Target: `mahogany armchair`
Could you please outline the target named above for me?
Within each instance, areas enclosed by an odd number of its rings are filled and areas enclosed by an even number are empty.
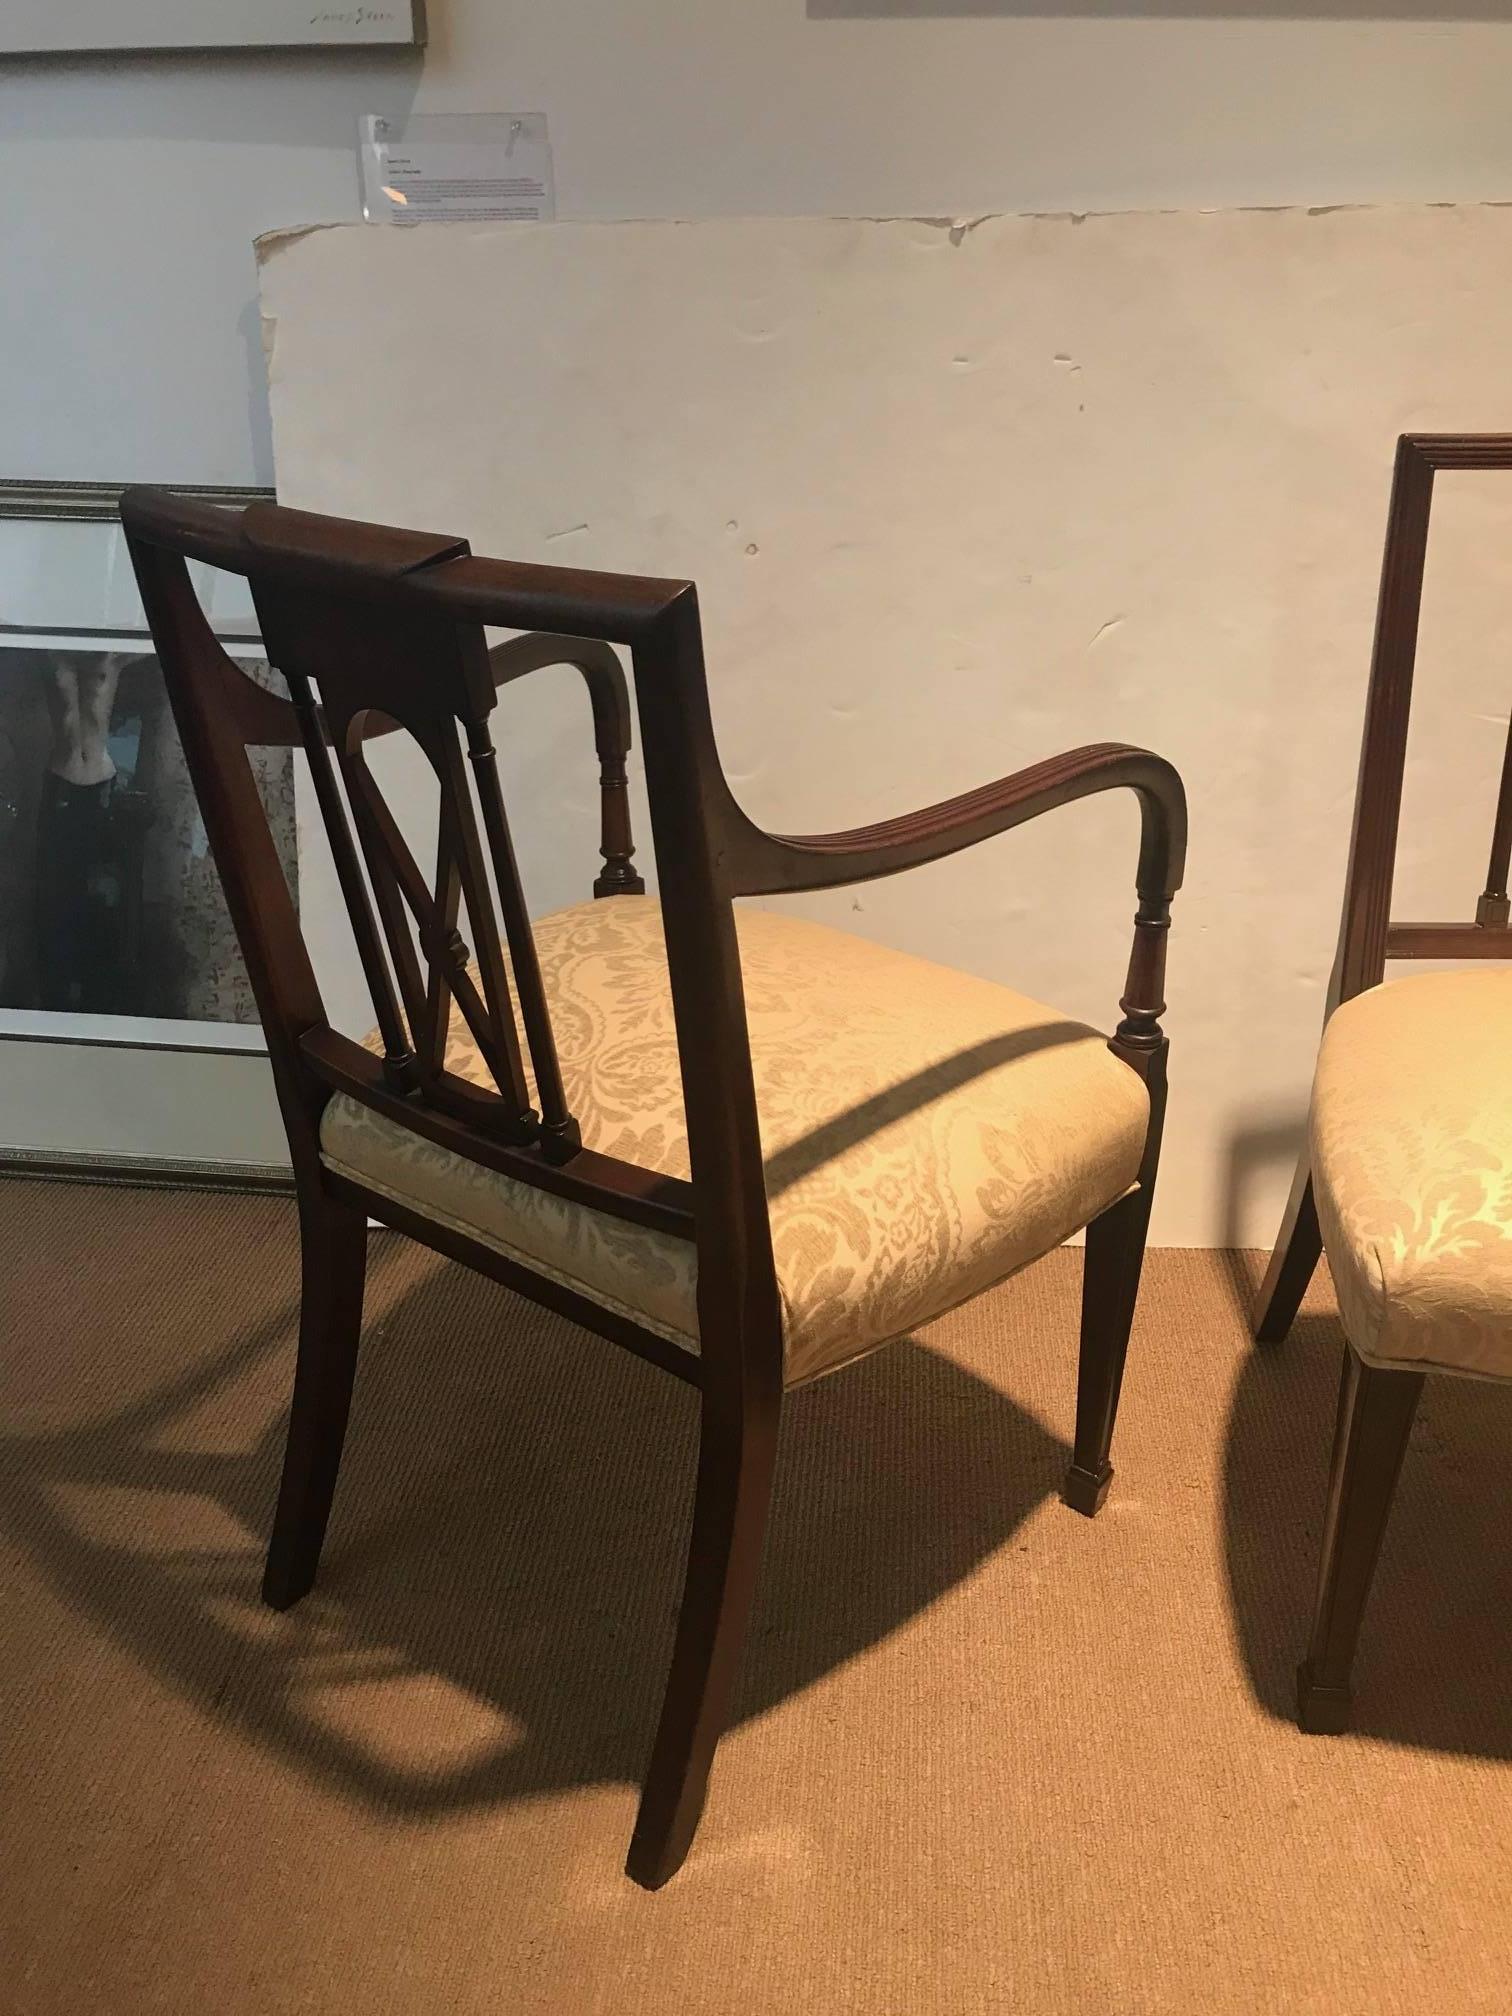
[[[1310,1130],[1259,1298],[1254,1334],[1268,1344],[1286,1337],[1322,1251],[1328,1251],[1346,1342],[1310,1651],[1298,1673],[1298,1719],[1304,1731],[1334,1734],[1349,1726],[1351,1674],[1362,1618],[1415,1411],[1427,1371],[1512,1379],[1512,972],[1442,971],[1382,983],[1387,960],[1505,960],[1512,957],[1507,878],[1512,851],[1512,730],[1503,759],[1486,882],[1471,923],[1391,921],[1392,893],[1432,492],[1436,470],[1512,470],[1512,436],[1419,436],[1399,439],[1389,513],[1342,921],[1313,1093]]]
[[[1162,1136],[1167,1046],[1159,1022],[1169,904],[1183,872],[1186,806],[1177,773],[1159,757],[1121,744],[1085,748],[919,813],[853,832],[793,838],[761,831],[734,802],[715,753],[694,588],[685,582],[574,572],[474,558],[464,540],[255,506],[239,514],[138,490],[121,505],[133,559],[222,880],[256,990],[296,1176],[303,1257],[299,1345],[287,1449],[263,1593],[281,1608],[312,1587],[334,1489],[357,1357],[368,1217],[394,1227],[639,1354],[698,1390],[702,1437],[684,1599],[627,1867],[641,1885],[660,1886],[683,1862],[697,1825],[753,1599],[784,1392],[930,1320],[1088,1227],[1075,1439],[1064,1499],[1089,1516],[1100,1507]],[[860,882],[939,859],[1079,798],[1129,788],[1141,808],[1137,917],[1122,1018],[1111,1041],[1008,990],[767,909],[735,909],[735,899]],[[601,767],[604,865],[592,900],[531,923],[519,881],[490,732],[498,687],[554,664],[587,679]],[[331,1028],[251,781],[246,744],[297,743],[308,758],[378,1028],[364,1045]],[[399,727],[420,746],[440,785],[436,875],[422,873],[364,761],[364,739]],[[248,577],[270,659],[288,682],[289,703],[251,685],[215,644],[188,580],[189,558]],[[631,715],[616,644],[632,653],[660,894],[649,898],[634,868],[624,777]],[[483,626],[533,633],[488,650]]]

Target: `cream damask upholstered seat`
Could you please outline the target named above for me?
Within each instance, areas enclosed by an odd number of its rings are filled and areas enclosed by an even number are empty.
[[[1312,1166],[1318,1214],[1347,1336],[1367,1364],[1512,1378],[1512,970],[1482,969],[1412,976],[1372,988],[1341,1005],[1327,1023],[1316,1073],[1312,1120]]]
[[[789,1384],[825,1372],[947,1311],[1063,1242],[1134,1185],[1145,1143],[1150,1104],[1142,1078],[1109,1051],[1105,1037],[1005,988],[803,920],[743,907],[738,928]],[[696,1352],[698,1348],[693,1245],[529,1186],[458,1156],[342,1094],[328,1102],[320,1136],[326,1166],[476,1239]],[[536,937],[570,1107],[589,1147],[682,1179],[691,1172],[659,904],[653,897],[587,902],[537,921]],[[490,1082],[461,1016],[453,1014],[446,1067],[481,1085]]]

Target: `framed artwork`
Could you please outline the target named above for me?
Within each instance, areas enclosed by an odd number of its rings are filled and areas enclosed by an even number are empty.
[[[0,7],[0,53],[32,53],[374,46],[417,47],[425,41],[424,0],[280,0],[5,0]]]
[[[250,987],[216,875],[115,510],[122,485],[0,483],[0,1035],[56,1042],[242,1050],[262,1048]],[[251,676],[272,684],[243,581],[205,569],[200,589],[218,635]],[[297,897],[294,776],[291,750],[249,751],[286,875]],[[200,488],[195,494],[241,504],[272,492]]]

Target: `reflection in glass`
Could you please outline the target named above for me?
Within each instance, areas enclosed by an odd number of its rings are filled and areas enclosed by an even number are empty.
[[[30,647],[0,651],[0,1007],[249,1023],[257,1020],[248,980],[214,870],[157,662],[150,653]],[[287,748],[247,752],[289,883],[295,888],[295,825],[292,758]],[[266,665],[238,660],[253,679],[271,682]]]

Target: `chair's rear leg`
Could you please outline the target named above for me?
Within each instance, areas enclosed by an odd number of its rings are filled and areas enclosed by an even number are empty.
[[[1073,1455],[1062,1490],[1063,1502],[1089,1517],[1101,1509],[1113,1476],[1110,1451],[1144,1256],[1152,1201],[1152,1187],[1142,1184],[1097,1217],[1086,1229],[1076,1422]]]
[[[764,1418],[734,1429],[718,1424],[705,1404],[685,1588],[664,1701],[626,1863],[626,1874],[647,1889],[658,1888],[677,1872],[688,1852],[701,1816],[715,1749],[725,1726],[759,1572],[775,1458],[778,1406],[774,1399]]]
[[[263,1585],[263,1600],[276,1610],[288,1608],[306,1594],[314,1582],[337,1477],[352,1392],[360,1335],[366,1260],[366,1215],[320,1194],[301,1198],[301,1301],[298,1353],[285,1458]]]
[[[1298,1722],[1309,1733],[1338,1733],[1348,1726],[1351,1704],[1350,1675],[1363,1614],[1412,1423],[1424,1382],[1424,1374],[1367,1367],[1346,1345],[1313,1628],[1308,1656],[1298,1671]]]
[[[1259,1342],[1279,1342],[1287,1335],[1320,1258],[1322,1242],[1315,1205],[1308,1151],[1303,1147],[1288,1202],[1256,1304],[1253,1333]]]

